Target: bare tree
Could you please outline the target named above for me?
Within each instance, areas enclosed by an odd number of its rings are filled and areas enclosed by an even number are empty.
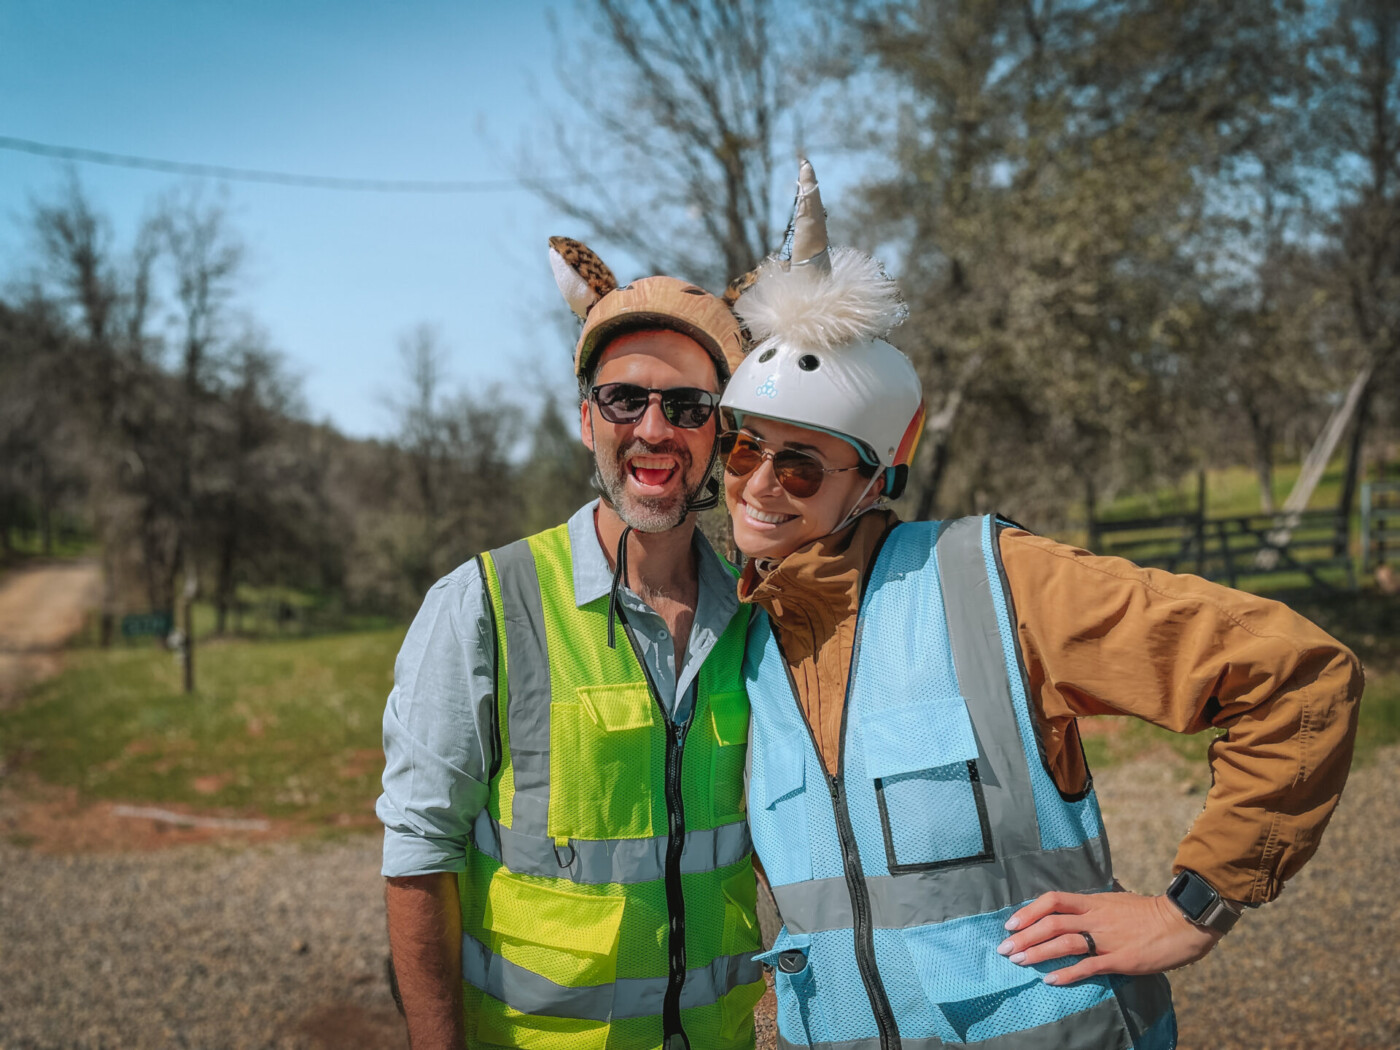
[[[528,185],[542,199],[587,227],[589,234],[628,251],[654,272],[685,276],[715,290],[755,266],[773,247],[771,188],[776,128],[788,101],[780,62],[786,45],[775,23],[775,0],[722,0],[710,4],[685,0],[588,0],[584,7],[592,32],[563,42],[555,67],[571,108],[553,115],[551,146],[527,148],[520,164]],[[569,173],[569,187],[531,177],[541,169]]]
[[[1334,17],[1326,47],[1320,51],[1319,64],[1331,87],[1321,105],[1321,124],[1335,151],[1340,197],[1332,229],[1332,249],[1328,254],[1329,270],[1338,277],[1334,286],[1337,299],[1348,306],[1356,370],[1368,375],[1357,399],[1338,509],[1348,516],[1355,503],[1364,448],[1376,396],[1400,369],[1400,7],[1391,0],[1346,0],[1333,8]]]
[[[176,492],[179,528],[176,557],[185,577],[180,595],[183,629],[185,692],[194,691],[193,605],[199,591],[197,486],[208,455],[204,416],[209,404],[211,371],[226,331],[228,308],[237,284],[244,252],[228,223],[225,209],[220,204],[206,204],[198,190],[191,189],[167,198],[157,222],[163,250],[170,266],[177,317],[179,354],[176,458],[178,465]]]
[[[75,175],[53,200],[32,202],[26,222],[32,232],[37,270],[33,281],[36,297],[54,304],[69,332],[59,386],[69,400],[71,429],[66,446],[82,464],[91,495],[90,503],[101,556],[103,587],[100,638],[110,643],[123,590],[122,578],[128,545],[140,547],[152,609],[168,608],[149,570],[161,561],[159,552],[170,532],[167,474],[159,465],[164,397],[152,396],[145,366],[154,342],[148,330],[156,240],[153,221],[143,222],[133,251],[125,264],[115,247],[108,221],[93,205]]]
[[[445,366],[446,351],[437,328],[422,323],[399,340],[398,350],[402,371],[402,391],[389,398],[389,406],[397,419],[398,443],[412,482],[411,503],[417,519],[417,540],[404,549],[405,566],[413,592],[421,594],[438,575],[437,552],[441,540],[444,476],[446,460]]]
[[[230,613],[239,611],[238,584],[296,582],[316,589],[324,586],[317,548],[333,545],[322,530],[328,530],[316,460],[299,447],[304,411],[297,382],[287,373],[279,355],[268,347],[266,336],[251,325],[230,343],[225,353],[209,421],[210,456],[203,467],[199,499],[199,533],[206,563],[212,567],[217,634],[226,633]]]

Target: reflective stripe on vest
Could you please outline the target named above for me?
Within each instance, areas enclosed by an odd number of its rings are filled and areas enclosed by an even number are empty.
[[[1084,849],[1035,852],[994,864],[970,866],[953,873],[947,871],[866,877],[874,928],[901,929],[999,909],[1066,886],[1096,886],[1107,863],[1104,841],[1098,837],[1086,843]],[[854,916],[844,877],[812,880],[772,888],[776,903],[789,929],[796,934],[853,928]]]
[[[501,825],[484,810],[476,820],[472,839],[476,848],[515,872],[592,884],[644,882],[663,878],[667,835],[638,839],[572,840],[567,848],[559,849],[553,839],[527,835]],[[680,864],[683,874],[705,872],[739,863],[751,854],[751,841],[747,822],[735,822],[712,828],[687,831]]]
[[[513,1007],[526,1013],[604,1021],[660,1015],[668,977],[621,978],[604,985],[568,987],[553,982],[490,952],[488,947],[471,937],[464,938],[462,955],[464,980],[503,1001],[509,996]],[[689,969],[682,995],[683,1009],[712,1004],[734,986],[762,980],[761,965],[749,954],[718,956],[707,966]]]
[[[670,831],[663,779],[669,724],[623,631],[616,649],[606,647],[606,595],[579,608],[575,601],[567,525],[481,556],[496,631],[497,726],[501,753],[485,810],[476,819],[461,886],[468,1045],[652,1050],[662,1045],[662,1009],[675,965],[683,1023],[694,1047],[752,1048],[752,1008],[765,987],[753,953],[759,948],[750,839],[743,816],[742,775],[749,720],[741,666],[748,610],[741,608],[702,665],[682,754],[684,841],[679,860],[685,924],[679,926],[667,900],[666,863]],[[675,962],[671,936],[682,937],[684,963]]]
[[[997,954],[1005,920],[1019,905],[1049,888],[1092,893],[1112,886],[1111,864],[1094,793],[1062,797],[1041,759],[992,518],[898,525],[877,554],[861,604],[843,725],[839,775],[828,777],[794,695],[780,647],[763,616],[752,627],[745,672],[753,705],[750,795],[751,831],[786,926],[764,961],[777,961],[778,1029],[786,1045],[863,1049],[885,1044],[917,1049],[949,1042],[1001,1047],[1156,1047],[1173,1045],[1175,1029],[1166,979],[1099,977],[1062,989],[1042,983],[1041,973],[1062,963],[1020,968]]]

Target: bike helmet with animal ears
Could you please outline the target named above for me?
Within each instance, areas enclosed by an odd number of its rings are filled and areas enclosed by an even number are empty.
[[[738,321],[725,301],[688,282],[667,276],[646,277],[620,287],[610,269],[586,245],[567,237],[550,237],[550,261],[560,292],[584,324],[575,351],[574,372],[581,382],[592,374],[599,353],[609,340],[630,331],[646,329],[676,330],[694,339],[713,359],[721,384],[727,381],[743,356],[744,337]]]
[[[734,372],[721,402],[741,423],[748,414],[793,423],[841,437],[856,447],[865,462],[885,468],[885,496],[895,498],[902,492],[924,422],[925,411],[920,378],[906,355],[882,339],[907,313],[896,286],[871,256],[851,247],[828,248],[825,217],[813,168],[805,159],[801,162],[793,223],[791,259],[768,258],[760,265],[757,277],[733,307],[752,338],[753,348]]]

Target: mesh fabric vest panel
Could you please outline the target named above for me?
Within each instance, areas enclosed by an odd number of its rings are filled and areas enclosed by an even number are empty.
[[[577,607],[567,529],[562,526],[482,557],[497,632],[497,713],[501,757],[461,880],[467,1046],[565,1050],[651,1050],[662,1044],[661,1006],[667,979],[670,911],[663,869],[669,827],[664,780],[668,725],[623,630],[614,649],[606,647],[607,596]],[[764,988],[752,956],[759,948],[754,878],[743,811],[742,776],[749,715],[740,666],[747,616],[740,610],[702,667],[680,769],[686,840],[681,862],[686,978],[681,997],[681,1021],[694,1049],[753,1047],[752,1008]]]
[[[1008,916],[1025,901],[1048,889],[1107,891],[1113,879],[1095,797],[1062,797],[1039,756],[991,518],[946,523],[910,523],[893,530],[876,558],[862,602],[844,722],[839,777],[826,775],[791,689],[779,641],[762,618],[753,625],[746,668],[752,707],[751,826],[785,925],[767,958],[786,962],[775,975],[781,1045],[878,1049],[881,1030],[906,1050],[950,1044],[981,1044],[1001,1050],[1051,1046],[1076,1049],[1169,1047],[1175,1030],[1165,978],[1100,977],[1060,989],[1043,983],[1041,974],[1061,961],[1021,968],[996,953]]]

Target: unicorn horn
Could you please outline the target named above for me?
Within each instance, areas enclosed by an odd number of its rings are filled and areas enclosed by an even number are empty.
[[[813,167],[805,157],[800,162],[797,198],[795,202],[791,265],[810,269],[821,275],[829,274],[831,269],[825,213],[821,202],[820,191]]]

